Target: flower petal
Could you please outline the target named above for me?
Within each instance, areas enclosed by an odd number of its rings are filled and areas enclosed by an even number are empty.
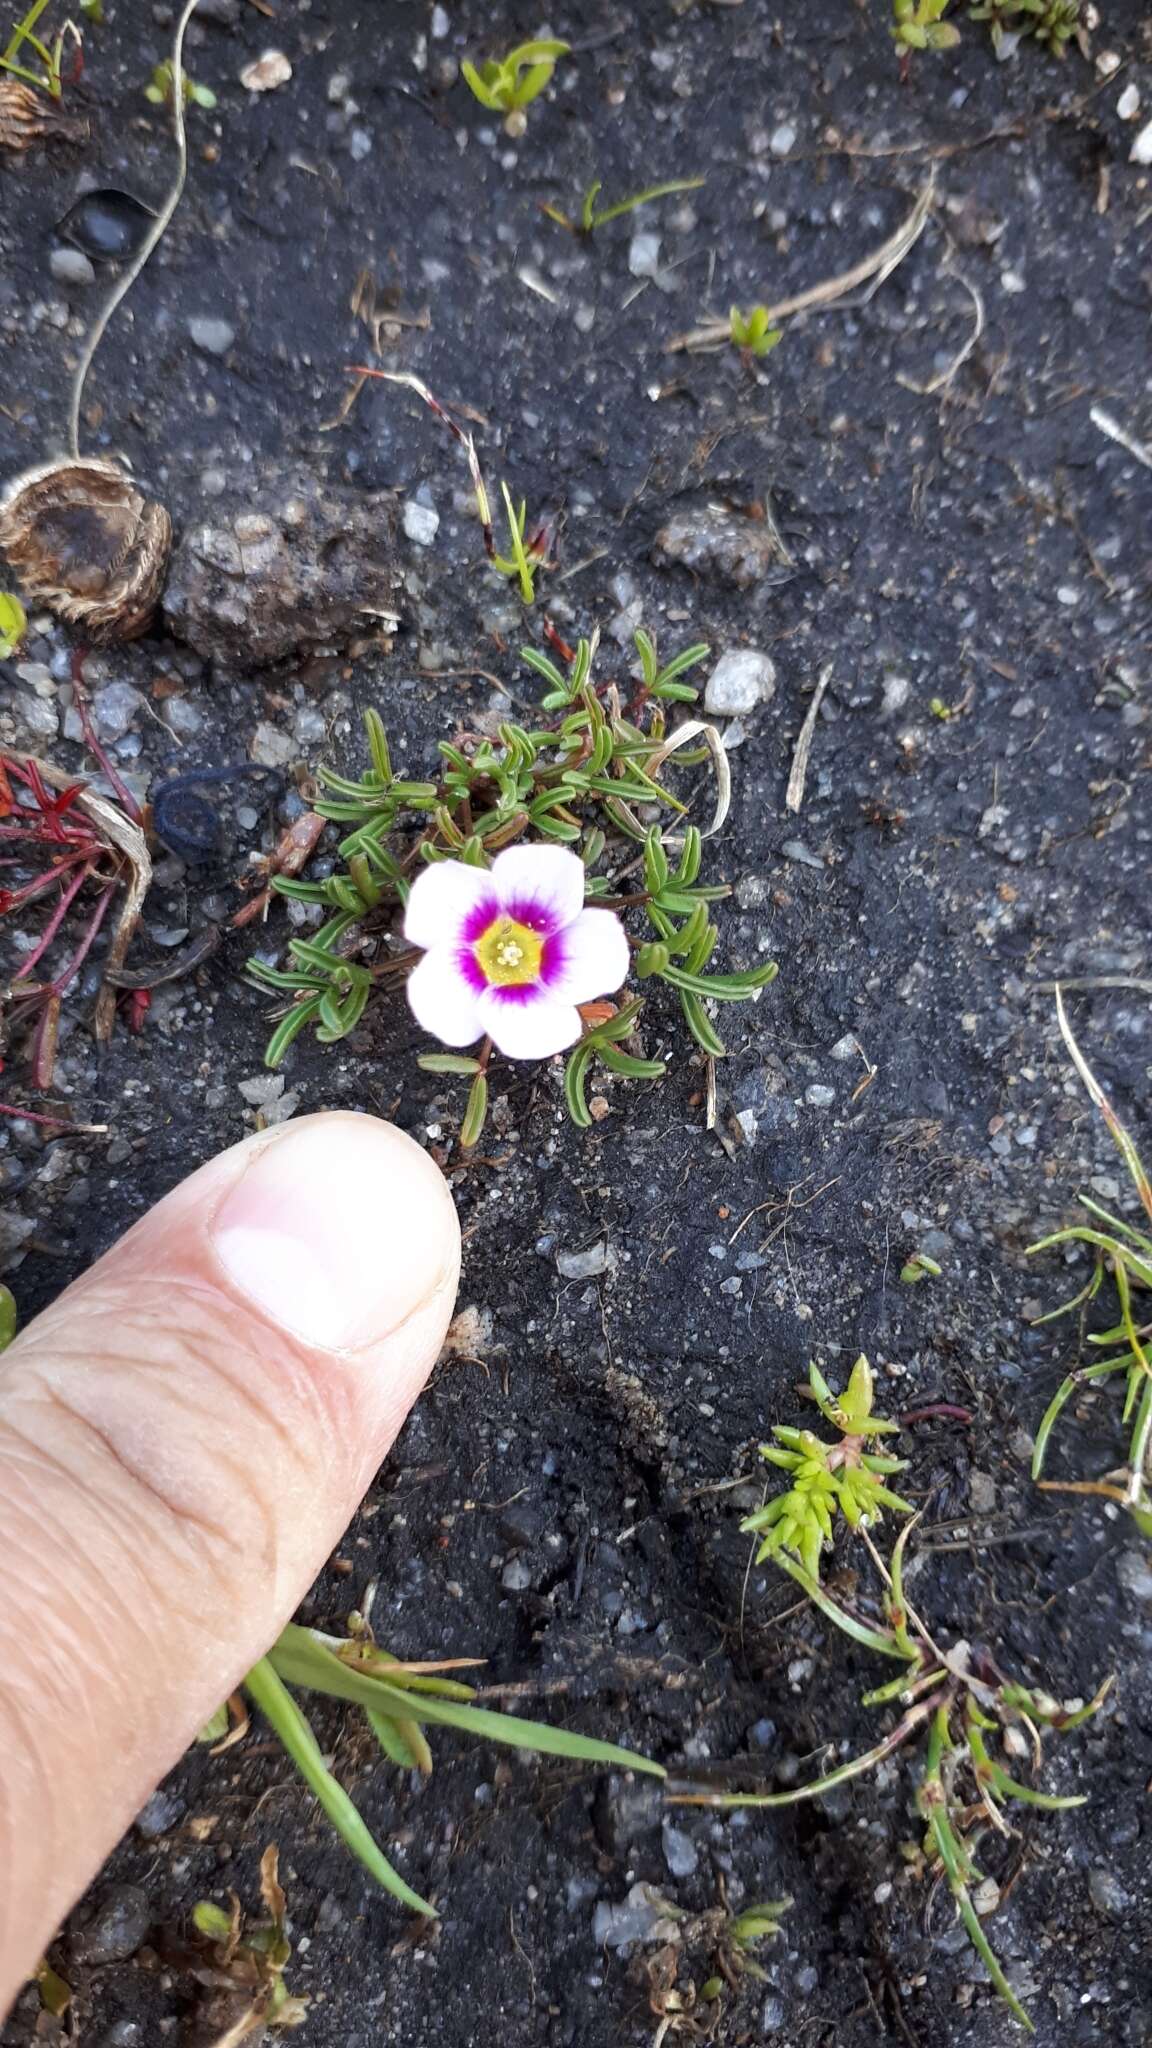
[[[578,1004],[618,991],[627,977],[631,957],[627,938],[619,918],[611,911],[593,908],[583,910],[578,917],[550,940],[545,950],[542,979],[551,999]]]
[[[556,1001],[539,987],[488,988],[477,1000],[483,1030],[489,1034],[500,1052],[512,1059],[544,1059],[573,1045],[581,1035],[582,1025],[579,1013],[573,1005]]]
[[[497,901],[492,872],[455,860],[447,860],[427,866],[413,881],[405,916],[404,935],[411,943],[424,949],[459,938],[474,919],[479,923],[486,913],[496,915]]]
[[[555,932],[574,921],[583,907],[586,877],[583,862],[570,850],[553,845],[537,844],[511,847],[498,855],[490,875],[503,910],[536,931]]]
[[[480,999],[462,970],[456,947],[446,944],[432,947],[416,965],[407,981],[408,1001],[418,1024],[448,1047],[470,1046],[482,1036],[485,1028],[480,1009]]]

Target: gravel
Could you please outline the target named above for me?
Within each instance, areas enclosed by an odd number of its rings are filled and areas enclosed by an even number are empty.
[[[219,317],[203,315],[190,317],[188,324],[188,330],[193,343],[205,353],[217,357],[225,355],[235,341],[235,330],[229,322]]]
[[[705,690],[704,709],[714,715],[727,716],[746,714],[771,701],[776,689],[776,671],[774,663],[767,654],[753,649],[736,649],[723,654],[709,677]]]

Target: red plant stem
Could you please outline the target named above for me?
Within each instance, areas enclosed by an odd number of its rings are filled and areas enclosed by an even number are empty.
[[[108,908],[116,892],[117,885],[114,881],[106,886],[97,903],[93,914],[76,950],[67,966],[56,975],[50,985],[51,992],[58,996],[62,995],[83,964],[97,935]]]
[[[78,1126],[71,1120],[36,1112],[0,1101],[0,1115],[5,1115],[43,1126],[82,1132],[94,1129],[101,1130],[107,1127]]]
[[[903,1413],[898,1418],[901,1427],[908,1427],[918,1422],[935,1419],[950,1419],[970,1426],[974,1420],[972,1412],[961,1406],[945,1403],[935,1403]]]
[[[63,888],[57,905],[46,925],[39,941],[12,978],[13,984],[27,978],[41,959],[57,933],[71,904],[83,886],[91,870],[86,863],[72,877],[67,886]]]
[[[142,813],[138,802],[127,787],[94,731],[89,713],[83,672],[87,649],[79,648],[74,651],[72,659],[72,679],[75,704],[86,744],[109,781],[122,807],[132,821],[138,825],[142,823]]]

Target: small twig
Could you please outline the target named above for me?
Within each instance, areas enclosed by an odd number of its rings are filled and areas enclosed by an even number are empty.
[[[802,807],[804,797],[809,758],[819,711],[833,671],[833,663],[828,663],[820,673],[797,741],[785,797],[786,809],[797,814]]]
[[[965,341],[946,367],[923,384],[900,373],[895,379],[902,387],[916,394],[925,396],[938,394],[949,386],[975,349],[985,330],[986,316],[984,301],[979,289],[961,272],[953,266],[947,267],[964,287],[972,301],[974,317],[973,326]]]
[[[1122,447],[1145,467],[1152,469],[1152,447],[1140,442],[1109,413],[1102,406],[1096,405],[1090,409],[1090,420],[1102,433]]]
[[[177,25],[173,45],[171,84],[173,99],[173,126],[177,155],[177,174],[170,192],[137,255],[115,286],[97,316],[90,331],[74,377],[68,423],[68,447],[73,460],[80,461],[80,411],[86,382],[96,354],[110,321],[148,262],[167,230],[182,196],[187,172],[187,146],[185,122],[183,54],[186,28],[199,0],[186,0]]]
[[[875,291],[898,266],[918,240],[927,221],[935,194],[935,174],[921,190],[909,215],[880,247],[844,272],[765,308],[769,324],[806,311],[835,305],[869,282]],[[720,347],[730,340],[730,321],[716,319],[675,337],[666,344],[667,353]]]

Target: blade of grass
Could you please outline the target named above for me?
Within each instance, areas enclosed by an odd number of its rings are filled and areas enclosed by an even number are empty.
[[[653,1760],[620,1746],[483,1708],[461,1705],[394,1687],[384,1680],[355,1673],[309,1640],[309,1632],[291,1624],[282,1633],[266,1659],[284,1682],[318,1691],[418,1723],[448,1726],[479,1739],[529,1751],[640,1771],[663,1778],[665,1770]]]
[[[347,1847],[384,1889],[410,1909],[427,1918],[438,1918],[436,1909],[409,1886],[379,1848],[353,1802],[326,1767],[312,1728],[275,1670],[270,1658],[264,1658],[248,1673],[243,1685],[264,1715]]]

